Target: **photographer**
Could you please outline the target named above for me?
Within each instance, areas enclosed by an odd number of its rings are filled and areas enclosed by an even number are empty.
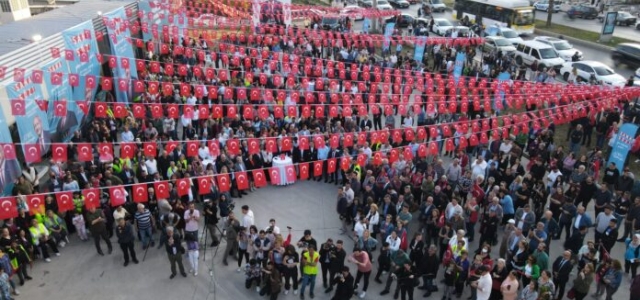
[[[225,249],[223,260],[223,264],[226,266],[228,265],[227,256],[231,255],[235,256],[238,249],[238,232],[240,228],[240,224],[235,218],[233,212],[230,213],[226,222],[226,226],[227,230],[226,235],[227,245]]]
[[[205,198],[204,202],[205,206],[204,205],[205,223],[206,229],[208,230],[212,241],[210,247],[216,247],[219,243],[219,241],[215,231],[217,229],[218,217],[217,218],[218,209],[215,202]]]
[[[329,274],[329,278],[334,278],[335,274],[339,273],[343,269],[346,256],[346,252],[343,248],[343,241],[341,240],[336,241],[336,245],[324,251],[328,251],[329,264],[328,266]],[[334,289],[330,281],[330,285],[326,288],[325,293],[328,293]],[[324,282],[324,278],[325,274],[323,271],[323,284]]]
[[[337,274],[332,280],[331,286],[336,285],[336,291],[334,295],[331,299],[334,300],[343,300],[350,299],[353,295],[353,286],[354,280],[353,276],[349,273],[349,267],[343,266],[340,273]]]
[[[227,220],[231,212],[233,212],[235,205],[232,201],[227,200],[227,198],[226,194],[221,194],[219,200],[218,205],[220,218],[222,221],[223,226],[222,231],[222,236],[226,235],[226,231],[228,223]]]

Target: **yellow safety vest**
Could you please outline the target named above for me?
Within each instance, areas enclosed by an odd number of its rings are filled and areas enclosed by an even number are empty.
[[[310,275],[316,275],[319,273],[318,272],[319,253],[315,250],[314,253],[313,258],[310,258],[309,254],[310,252],[308,251],[303,254],[303,258],[304,258],[306,262],[314,262],[317,264],[314,266],[309,266],[305,264],[303,267],[303,274]]]
[[[40,235],[49,235],[49,233],[45,226],[41,223],[40,223],[36,225],[38,226],[37,227],[31,226],[29,229],[30,232],[32,237],[32,241],[34,245],[38,244]]]

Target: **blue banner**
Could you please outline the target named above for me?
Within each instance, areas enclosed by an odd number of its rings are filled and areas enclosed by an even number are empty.
[[[0,104],[0,145],[2,146],[0,149],[0,196],[5,196],[10,195],[15,181],[21,174],[21,167],[16,156],[16,149],[12,147],[14,145],[9,130],[9,126],[6,122],[5,115]]]
[[[47,117],[51,134],[51,142],[66,142],[70,140],[74,133],[79,127],[82,116],[77,114],[79,110],[75,102],[72,97],[72,93],[67,74],[69,73],[67,62],[61,58],[57,58],[45,64],[42,68],[44,80],[44,91],[45,97],[48,101]],[[55,116],[55,106],[58,101],[66,101],[67,109],[67,115],[63,117],[59,117]],[[60,80],[60,84],[52,84],[52,78],[57,76]]]
[[[466,58],[466,57],[465,53],[459,51],[458,53],[457,51],[455,62],[454,69],[453,73],[456,84],[462,74],[462,73],[464,66]]]
[[[93,100],[99,84],[99,80],[101,73],[101,62],[97,59],[100,57],[97,43],[95,39],[95,34],[92,21],[87,21],[62,32],[66,50],[72,50],[74,54],[73,60],[68,60],[68,64],[69,72],[79,76],[78,85],[71,87],[71,102],[78,101],[86,101],[90,104]],[[93,88],[86,86],[85,81],[87,75],[95,76],[96,82]],[[75,110],[78,123],[81,123],[85,113],[79,109]],[[71,111],[74,105],[68,105],[69,111]]]
[[[619,129],[615,139],[609,159],[607,165],[613,162],[622,174],[623,169],[627,156],[631,149],[633,145],[635,140],[635,136],[638,129],[637,125],[629,123],[624,123]]]
[[[44,100],[42,92],[42,84],[34,83],[32,72],[24,72],[24,78],[22,82],[17,82],[10,84],[6,87],[7,94],[10,101],[19,100],[23,101],[24,107],[15,107],[21,111],[21,115],[15,115],[15,121],[18,127],[19,135],[24,149],[27,144],[40,144],[40,154],[45,154],[49,149],[52,138],[55,133],[50,130],[47,112],[42,110],[35,100]]]
[[[393,33],[395,27],[395,23],[387,23],[385,27],[384,37],[383,50],[388,51],[390,47],[390,43],[391,37]]]
[[[416,41],[415,47],[414,58],[415,61],[420,64],[422,62],[424,55],[425,47],[427,39],[427,37],[425,36],[420,36]]]
[[[501,111],[497,108],[496,104],[497,100],[502,102],[502,107],[506,107],[505,96],[505,92],[501,84],[499,87],[499,97],[496,97],[494,102],[493,104],[493,108],[498,114]],[[497,77],[498,83],[502,83],[511,79],[510,77],[510,73],[508,72],[501,72]]]
[[[116,85],[115,90],[116,98],[118,102],[130,102],[132,95],[132,84],[131,79],[137,79],[137,72],[131,37],[129,30],[129,25],[124,8],[121,7],[113,11],[102,15],[106,25],[113,54],[117,56],[117,65],[112,71]]]
[[[371,21],[369,18],[366,18],[363,20],[362,31],[364,34],[368,34],[370,29]]]

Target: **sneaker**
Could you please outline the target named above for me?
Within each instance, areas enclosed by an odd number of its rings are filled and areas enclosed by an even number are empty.
[[[192,273],[194,273],[194,271],[195,270],[191,269],[189,271],[190,275]]]
[[[239,273],[243,271],[241,270],[243,269],[239,268],[235,271]]]
[[[60,253],[58,252],[54,254],[57,256],[60,256]]]
[[[310,293],[310,298],[313,299],[314,298],[314,294],[312,293]]]
[[[297,295],[298,294],[298,290],[294,290],[293,293],[295,295]]]
[[[199,274],[196,272],[198,271],[194,272],[193,276],[195,277]]]
[[[287,295],[289,292],[289,290],[284,290],[284,294]]]
[[[366,295],[366,292],[364,291],[360,293],[359,298],[363,299]]]
[[[14,295],[20,295],[20,294],[19,290],[15,289],[14,290]]]
[[[66,243],[63,241],[62,240],[59,244],[60,247],[63,248],[65,247]]]
[[[47,262],[51,262],[51,259],[50,258],[46,258],[45,261]]]
[[[258,292],[260,292],[260,287],[256,287],[256,292],[260,293]]]

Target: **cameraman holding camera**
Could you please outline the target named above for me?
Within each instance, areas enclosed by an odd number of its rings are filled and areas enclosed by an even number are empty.
[[[205,225],[207,230],[208,230],[212,240],[211,247],[216,247],[219,243],[219,241],[215,231],[217,227],[218,219],[217,215],[218,209],[215,202],[208,199],[204,200]]]
[[[341,300],[350,299],[353,295],[353,289],[354,279],[352,275],[350,274],[349,267],[343,266],[340,273],[337,274],[332,280],[332,285],[336,285],[336,291],[334,295],[331,299],[334,300]]]

